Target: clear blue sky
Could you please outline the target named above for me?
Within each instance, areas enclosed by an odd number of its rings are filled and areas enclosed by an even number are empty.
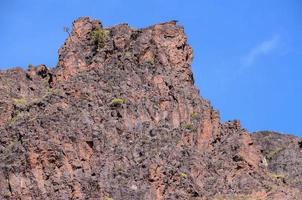
[[[202,0],[189,1],[177,0],[154,0],[150,1],[134,0],[102,0],[72,0],[0,0],[0,24],[1,30],[0,45],[0,68],[4,69],[14,66],[26,67],[30,63],[35,65],[43,63],[49,66],[55,66],[57,62],[57,50],[63,43],[67,35],[63,31],[63,26],[70,26],[73,20],[81,16],[90,16],[101,20],[105,26],[126,22],[132,26],[138,28],[174,19],[184,26],[190,44],[194,49],[194,56],[193,69],[197,87],[201,90],[201,95],[211,101],[215,108],[219,110],[223,121],[230,119],[240,119],[242,123],[249,131],[266,130],[272,130],[294,134],[302,136],[302,1],[296,0]]]

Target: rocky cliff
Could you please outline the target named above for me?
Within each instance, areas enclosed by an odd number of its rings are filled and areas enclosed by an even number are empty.
[[[201,97],[195,86],[190,65],[192,60],[192,49],[188,44],[182,27],[174,21],[155,25],[142,29],[132,29],[126,23],[104,29],[99,21],[84,17],[74,21],[72,30],[64,44],[59,50],[59,59],[57,67],[49,68],[43,65],[32,67],[25,71],[19,68],[0,72],[0,199],[57,199],[152,200],[175,199],[198,199],[202,200],[239,199],[261,200],[268,199],[302,199],[301,190],[301,139],[287,136],[262,133],[251,135],[243,128],[238,120],[221,123],[218,112],[212,108],[209,102]]]

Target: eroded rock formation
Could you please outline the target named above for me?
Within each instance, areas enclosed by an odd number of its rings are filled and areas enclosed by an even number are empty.
[[[251,136],[240,124],[238,120],[221,123],[218,112],[212,108],[209,102],[201,97],[195,87],[190,65],[192,60],[192,49],[187,43],[183,28],[174,21],[155,25],[142,29],[132,29],[126,23],[105,29],[99,21],[84,17],[74,21],[72,30],[64,45],[60,48],[58,67],[48,68],[42,65],[30,68],[26,71],[18,68],[0,72],[0,199],[77,199],[132,200],[195,199],[301,199],[301,179],[289,182],[273,174],[271,170],[280,170],[266,159],[266,142],[262,143],[260,135]],[[301,153],[301,149],[296,150]]]

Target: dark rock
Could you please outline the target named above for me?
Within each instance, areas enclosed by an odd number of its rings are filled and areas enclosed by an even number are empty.
[[[302,188],[302,158],[301,139],[293,136],[267,131],[259,132],[252,134],[253,141],[259,146],[266,159],[267,164],[272,176],[277,178],[281,178],[289,185],[298,188],[301,192]]]
[[[195,88],[190,65],[192,61],[192,49],[187,43],[183,28],[173,21],[135,30],[124,24],[104,29],[99,21],[84,17],[75,21],[70,36],[60,49],[58,66],[53,69],[44,66],[30,67],[26,72],[18,68],[0,72],[0,199],[104,199],[108,200],[151,199],[301,199],[301,181],[299,164],[302,160],[298,141],[287,141],[296,150],[283,150],[272,156],[267,165],[265,157],[270,149],[285,147],[285,143],[276,142],[263,148],[262,143],[252,139],[247,131],[241,127],[239,121],[231,121],[221,124],[218,112],[213,109],[208,101],[199,96],[199,91]],[[102,45],[97,45],[92,39],[93,30],[102,30]],[[285,177],[271,176],[272,171],[285,173]],[[285,159],[292,166],[280,167]],[[264,152],[262,156],[260,149]]]

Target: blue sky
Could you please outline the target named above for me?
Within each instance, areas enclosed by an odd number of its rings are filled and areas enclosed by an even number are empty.
[[[67,36],[63,31],[63,26],[70,26],[73,20],[81,16],[90,16],[101,20],[105,26],[126,22],[134,27],[139,28],[160,22],[176,19],[184,27],[190,44],[194,50],[193,70],[196,83],[201,92],[202,96],[210,100],[215,108],[219,110],[223,121],[231,119],[240,119],[242,123],[249,131],[270,130],[289,133],[302,136],[302,9],[302,0],[227,0],[206,0],[185,1],[177,0],[154,0],[150,1],[134,0],[109,0],[105,1],[97,0],[74,1],[64,0],[0,0],[0,24],[1,30],[0,45],[0,70],[15,66],[20,66],[25,68],[30,64],[45,64],[49,66],[55,66],[57,62],[57,51]]]

